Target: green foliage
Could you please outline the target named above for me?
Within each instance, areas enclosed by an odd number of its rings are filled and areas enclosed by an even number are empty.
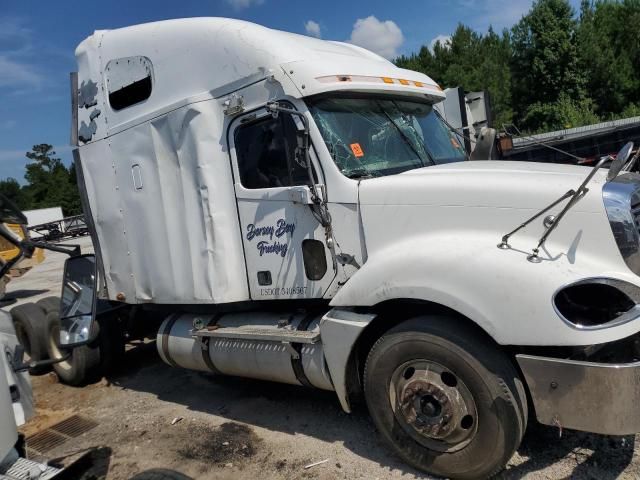
[[[576,38],[577,34],[577,22],[573,19],[574,12],[567,0],[537,0],[529,12],[513,27],[512,44],[513,52],[511,66],[513,79],[512,92],[514,103],[515,119],[523,128],[532,129],[543,126],[531,121],[538,116],[541,105],[548,111],[562,97],[566,107],[568,99],[581,103],[585,95],[584,87],[585,79],[580,68]],[[548,118],[559,118],[563,115],[559,112],[544,116]],[[533,107],[535,112],[529,111]]]
[[[29,182],[22,187],[13,177],[0,181],[0,192],[12,200],[23,210],[61,206],[65,217],[82,213],[79,193],[74,168],[67,169],[56,154],[51,145],[47,144],[33,145],[32,151],[25,154],[27,158],[32,161],[26,165],[25,179]]]
[[[594,111],[593,102],[587,99],[575,100],[571,99],[567,94],[562,93],[557,101],[553,103],[538,103],[528,106],[526,115],[523,120],[524,125],[537,125],[536,133],[561,129],[565,129],[598,123],[600,119]]]
[[[583,0],[578,15],[567,0],[536,0],[528,13],[510,30],[498,35],[490,28],[486,34],[481,34],[463,25],[458,26],[449,44],[435,46],[432,51],[424,45],[417,54],[400,57],[396,62],[400,66],[428,74],[444,87],[462,86],[466,91],[488,90],[492,100],[495,126],[499,127],[512,121],[524,131],[533,132],[560,129],[640,114],[640,36],[637,31],[640,20],[640,0]]]
[[[640,105],[633,103],[627,105],[619,116],[619,118],[628,118],[633,117],[640,116]]]
[[[19,207],[23,210],[28,208],[28,199],[23,189],[19,183],[15,178],[10,177],[0,181],[0,193],[15,203]]]
[[[508,30],[499,35],[490,29],[486,35],[480,35],[464,25],[459,25],[447,44],[437,43],[432,51],[424,45],[417,54],[401,57],[396,60],[397,66],[422,72],[432,77],[439,83],[446,86],[463,86],[466,91],[489,90],[496,115],[496,124],[511,123],[511,75],[509,67],[510,55],[510,36]]]
[[[603,1],[595,3],[583,1],[581,9],[578,43],[582,58],[581,65],[586,73],[588,89],[598,108],[600,115],[619,114],[632,102],[640,101],[640,78],[637,71],[640,59],[640,43],[637,30],[640,19],[640,0],[626,0],[621,2]]]

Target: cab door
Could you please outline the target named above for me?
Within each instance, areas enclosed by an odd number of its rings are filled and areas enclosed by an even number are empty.
[[[255,300],[321,298],[335,277],[332,259],[325,243],[325,231],[313,214],[310,204],[309,176],[303,160],[298,161],[295,157],[298,131],[296,123],[291,115],[282,112],[275,118],[265,111],[251,114],[236,119],[231,127],[229,138],[231,159],[234,172],[235,190],[251,297]],[[314,161],[314,173],[317,183],[324,183]]]

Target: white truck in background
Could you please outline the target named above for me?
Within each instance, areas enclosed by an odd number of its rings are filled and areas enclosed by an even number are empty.
[[[26,210],[22,213],[27,217],[28,227],[31,227],[52,222],[56,222],[62,220],[64,217],[61,207],[52,207],[48,208],[44,208],[31,210]]]
[[[624,147],[609,170],[521,162],[467,161],[462,139],[433,108],[445,95],[427,75],[401,69],[363,48],[276,31],[240,20],[200,18],[168,21],[96,32],[77,47],[78,73],[73,75],[74,156],[85,214],[96,253],[67,260],[60,320],[49,330],[50,357],[70,356],[54,367],[63,380],[79,384],[96,369],[106,351],[120,351],[123,335],[156,335],[159,354],[169,365],[219,374],[264,379],[334,391],[346,413],[363,396],[375,424],[387,443],[408,463],[427,472],[451,478],[482,479],[500,471],[520,445],[531,410],[542,424],[606,434],[628,434],[640,431],[638,342],[640,329],[640,177],[630,144]],[[110,304],[112,314],[95,313],[100,302]]]

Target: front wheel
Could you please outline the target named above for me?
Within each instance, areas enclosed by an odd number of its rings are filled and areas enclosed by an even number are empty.
[[[481,332],[462,324],[454,318],[433,316],[412,319],[397,326],[380,338],[369,353],[364,372],[364,387],[367,404],[374,423],[385,439],[407,463],[429,473],[451,478],[464,479],[488,478],[499,472],[504,467],[519,445],[526,428],[527,410],[526,397],[522,383],[510,359],[500,351],[496,345]]]

